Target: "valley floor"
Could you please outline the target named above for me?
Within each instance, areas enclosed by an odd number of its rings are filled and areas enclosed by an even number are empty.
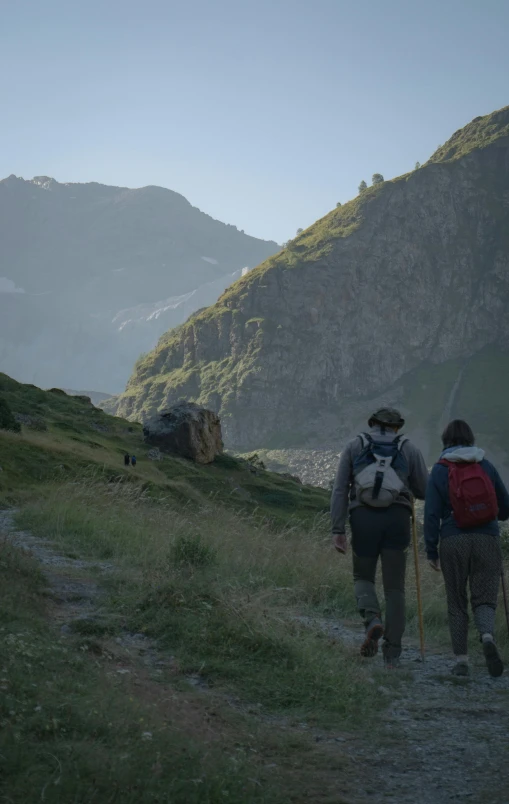
[[[351,713],[312,717],[312,703],[305,714],[269,700],[260,701],[233,686],[213,682],[213,678],[168,648],[168,642],[150,635],[150,628],[133,631],[130,618],[115,606],[115,595],[124,594],[115,583],[127,581],[113,557],[99,558],[60,537],[53,539],[42,528],[30,530],[23,523],[38,520],[35,512],[0,511],[3,628],[0,769],[2,801],[27,804],[34,802],[170,802],[187,803],[246,802],[356,804],[391,801],[397,804],[444,804],[453,800],[487,804],[509,804],[509,672],[496,681],[488,677],[476,643],[471,681],[450,677],[450,659],[443,633],[433,627],[433,608],[429,609],[431,640],[424,664],[410,636],[403,671],[383,672],[380,659],[362,663],[356,652],[362,631],[356,620],[311,613],[309,607],[290,604],[271,614],[286,624],[292,619],[301,634],[310,634],[319,646],[325,639],[360,676]],[[347,694],[353,679],[341,671],[330,680]]]

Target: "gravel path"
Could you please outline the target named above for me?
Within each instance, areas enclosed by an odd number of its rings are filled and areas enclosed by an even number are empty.
[[[400,677],[400,685],[388,688],[380,684],[381,657],[373,658],[373,689],[365,691],[383,708],[389,704],[383,715],[382,738],[376,740],[376,746],[347,742],[346,747],[362,774],[374,783],[370,799],[374,802],[394,801],[398,804],[443,804],[454,801],[482,804],[509,804],[509,668],[500,679],[493,679],[488,675],[480,649],[478,655],[471,657],[472,673],[470,679],[458,679],[450,675],[451,655],[430,651],[423,663],[416,647],[407,647],[402,658],[404,665]],[[323,619],[300,617],[301,622],[321,629],[350,647],[355,648],[362,642],[363,628]]]
[[[16,510],[0,510],[0,532],[12,545],[28,552],[40,562],[42,570],[46,578],[54,605],[52,615],[58,624],[63,635],[72,633],[80,623],[93,625],[100,622],[102,614],[102,594],[101,585],[96,581],[97,571],[105,575],[115,572],[115,566],[111,562],[85,560],[63,555],[57,552],[49,541],[26,532],[15,529],[14,518]],[[130,652],[142,657],[142,663],[157,673],[161,672],[160,667],[173,665],[173,657],[163,657],[158,653],[156,641],[151,639],[140,633],[134,634],[124,629],[115,640],[118,645]]]

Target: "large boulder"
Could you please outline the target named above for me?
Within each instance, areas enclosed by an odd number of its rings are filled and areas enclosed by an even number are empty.
[[[210,464],[223,449],[223,444],[220,420],[217,414],[212,411],[191,402],[180,402],[156,416],[145,425],[143,430],[146,443],[158,448],[163,452],[175,453],[201,464]]]

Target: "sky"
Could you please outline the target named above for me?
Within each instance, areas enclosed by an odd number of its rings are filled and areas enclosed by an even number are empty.
[[[224,0],[0,0],[0,177],[48,175],[62,182],[91,181],[130,187],[158,184],[181,193],[196,207],[255,236],[283,242],[334,207],[356,195],[359,182],[378,171],[388,179],[411,170],[471,119],[509,104],[509,2],[500,0]]]

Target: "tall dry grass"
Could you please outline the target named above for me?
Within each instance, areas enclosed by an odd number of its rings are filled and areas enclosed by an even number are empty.
[[[225,509],[210,499],[179,506],[171,499],[154,501],[139,487],[123,482],[104,484],[93,480],[47,487],[38,500],[27,503],[18,517],[20,525],[50,539],[64,551],[112,562],[118,570],[109,580],[110,610],[129,630],[146,632],[176,656],[184,673],[199,673],[210,684],[221,685],[267,707],[318,719],[350,722],[359,715],[368,720],[373,716],[365,692],[368,677],[359,660],[320,631],[303,626],[293,615],[310,607],[353,613],[350,572],[331,550],[327,522],[320,517],[307,529],[296,523],[277,528],[269,521]]]
[[[272,595],[280,601],[338,608],[345,612],[353,612],[349,565],[332,551],[327,517],[317,517],[310,527],[304,527],[297,521],[278,528],[256,514],[243,514],[216,504],[212,498],[177,506],[172,498],[154,500],[140,486],[120,481],[104,485],[92,478],[88,481],[51,486],[35,501],[24,507],[19,519],[23,525],[47,536],[67,549],[73,549],[91,557],[111,560],[125,572],[135,571],[152,580],[165,576],[175,568],[175,551],[187,541],[209,553],[209,570],[225,587],[245,591],[251,595],[262,593],[265,599]]]
[[[225,642],[240,643],[245,633],[260,639],[270,655],[268,662],[292,662],[289,656],[297,653],[308,668],[321,667],[329,678],[337,662],[356,689],[362,677],[352,678],[360,670],[356,661],[346,662],[340,647],[337,656],[317,651],[317,633],[310,639],[308,631],[298,624],[295,615],[311,611],[321,616],[358,619],[354,598],[350,556],[340,557],[331,546],[328,517],[318,517],[307,527],[296,521],[279,528],[257,515],[241,514],[216,503],[213,498],[196,497],[193,501],[179,506],[172,497],[155,500],[139,486],[127,482],[102,483],[92,476],[86,481],[48,486],[42,496],[23,507],[20,524],[47,536],[66,550],[111,562],[119,569],[115,598],[132,627],[142,628],[165,640],[170,648],[179,643],[190,667],[215,665],[211,658],[221,653]],[[428,646],[447,648],[449,639],[443,579],[429,568],[421,549],[420,563],[424,619]],[[410,549],[407,579],[407,638],[416,640],[418,634],[417,601],[413,556]],[[507,642],[502,607],[497,618],[497,635],[503,644]],[[222,655],[219,676],[228,676],[228,655]],[[232,664],[243,659],[236,647],[231,647]],[[223,627],[225,623],[235,626],[231,632]],[[278,655],[277,645],[287,647]],[[253,644],[244,646],[248,655]],[[239,674],[255,672],[245,668]]]

